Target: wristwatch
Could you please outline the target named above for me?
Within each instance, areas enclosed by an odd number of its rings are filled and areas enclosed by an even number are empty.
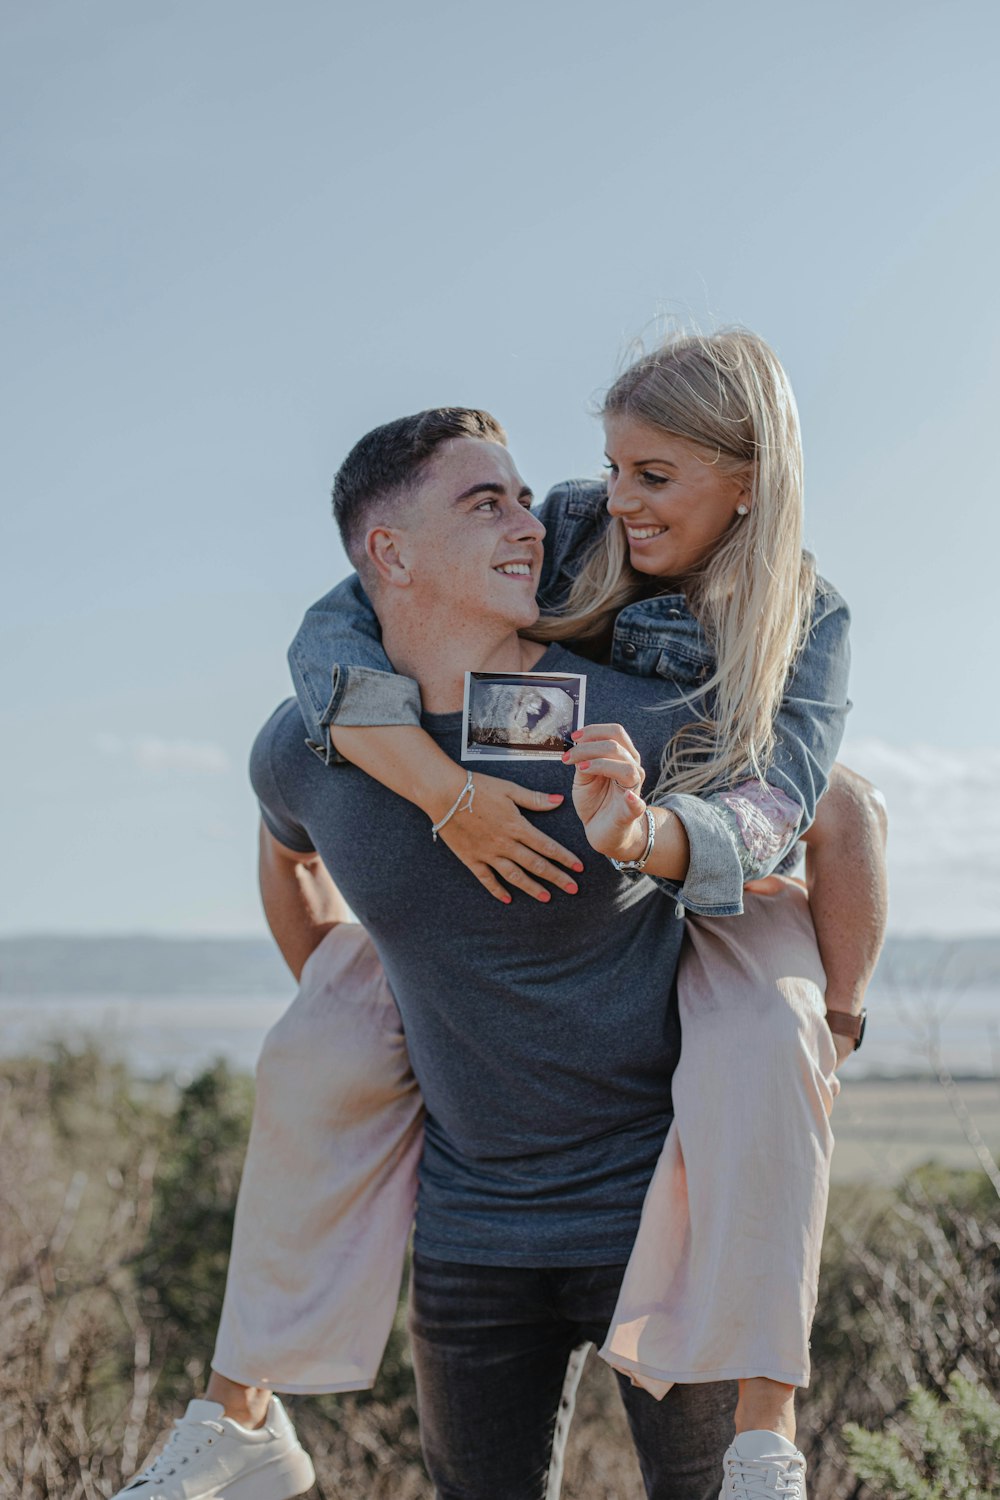
[[[840,1011],[828,1010],[826,1014],[826,1020],[829,1028],[832,1032],[853,1038],[855,1052],[861,1047],[865,1034],[867,1015],[867,1011],[864,1007],[858,1014]]]

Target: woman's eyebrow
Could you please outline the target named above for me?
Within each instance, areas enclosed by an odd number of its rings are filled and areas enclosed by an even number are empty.
[[[650,457],[642,459],[633,460],[633,467],[640,468],[655,464],[672,469],[674,472],[678,472],[678,466],[672,462],[662,457]],[[605,458],[608,463],[615,463],[609,454],[605,453]]]

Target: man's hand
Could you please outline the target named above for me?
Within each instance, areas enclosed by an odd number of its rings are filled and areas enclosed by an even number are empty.
[[[831,1033],[837,1054],[837,1060],[836,1067],[838,1068],[854,1054],[855,1048],[853,1039],[838,1033]]]
[[[341,922],[352,920],[350,910],[317,854],[293,851],[278,842],[262,822],[259,843],[259,879],[265,914],[271,931],[283,956],[297,981],[308,958],[330,930]]]

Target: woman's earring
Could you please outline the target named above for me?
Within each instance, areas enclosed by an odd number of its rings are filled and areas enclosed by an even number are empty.
[[[736,514],[742,517],[747,515],[749,511],[749,506],[742,504],[737,507]]]

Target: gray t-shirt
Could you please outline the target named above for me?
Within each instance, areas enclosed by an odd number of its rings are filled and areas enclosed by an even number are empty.
[[[670,1081],[681,1043],[672,989],[684,927],[670,900],[649,879],[618,875],[606,859],[591,850],[570,802],[571,770],[560,762],[526,761],[482,767],[534,788],[567,793],[564,806],[536,817],[544,830],[579,854],[584,866],[577,896],[556,892],[547,906],[515,890],[507,908],[495,901],[441,842],[432,842],[427,816],[351,765],[327,768],[307,746],[298,706],[289,699],[257,736],[250,773],[266,825],[279,842],[296,851],[316,850],[377,947],[402,1016],[412,1063],[428,1110],[420,1180],[415,1244],[423,1254],[452,1262],[521,1266],[611,1264],[626,1261],[637,1229],[643,1198],[671,1118]],[[587,673],[587,721],[619,721],[627,728],[652,775],[664,743],[688,711],[647,712],[664,697],[658,681],[622,675],[551,646],[536,666],[541,671]],[[459,757],[461,714],[424,715],[424,726],[453,759]]]

